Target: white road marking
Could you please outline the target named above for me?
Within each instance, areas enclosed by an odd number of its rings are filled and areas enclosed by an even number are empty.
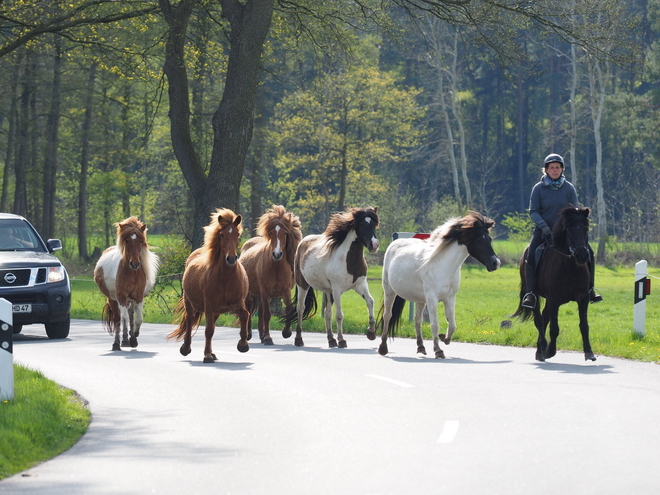
[[[366,374],[365,376],[383,381],[399,386],[405,388],[410,388],[414,387],[413,385],[385,377],[377,375],[371,374]]]
[[[442,431],[436,443],[444,443],[442,444],[451,443],[454,439],[458,431],[459,427],[459,420],[446,420]]]

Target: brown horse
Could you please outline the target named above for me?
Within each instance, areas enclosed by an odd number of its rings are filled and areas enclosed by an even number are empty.
[[[280,205],[274,206],[260,217],[257,227],[257,236],[250,239],[243,246],[240,261],[248,274],[250,295],[246,304],[253,314],[258,308],[258,326],[261,342],[266,345],[274,345],[269,330],[271,315],[270,302],[271,298],[284,298],[287,313],[293,310],[291,291],[295,285],[294,274],[294,260],[297,247],[302,238],[300,219]],[[285,339],[291,336],[290,321],[281,332]]]
[[[137,339],[143,319],[142,312],[144,297],[149,294],[155,283],[159,262],[158,257],[150,251],[147,242],[147,225],[133,216],[113,225],[117,228],[117,244],[106,249],[95,266],[94,279],[101,292],[106,296],[107,300],[102,312],[103,327],[112,335],[114,333],[113,351],[121,350],[119,337],[121,328],[123,327],[123,336],[121,346],[138,347]]]
[[[249,351],[248,338],[250,314],[245,305],[245,301],[248,294],[248,278],[244,268],[238,261],[238,251],[239,239],[242,231],[241,216],[228,209],[217,209],[211,216],[210,224],[204,227],[205,235],[203,246],[193,251],[187,260],[182,282],[183,295],[176,308],[176,312],[181,318],[178,328],[168,335],[167,339],[184,340],[179,352],[186,357],[191,351],[192,329],[198,327],[203,316],[206,321],[205,334],[204,363],[212,363],[218,359],[212,351],[211,341],[214,334],[217,318],[223,313],[234,313],[240,320],[240,338],[237,347],[240,352]]]

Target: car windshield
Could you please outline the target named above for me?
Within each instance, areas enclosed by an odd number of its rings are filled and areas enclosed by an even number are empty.
[[[45,248],[30,225],[21,220],[4,219],[0,221],[0,251],[29,251],[46,252]]]

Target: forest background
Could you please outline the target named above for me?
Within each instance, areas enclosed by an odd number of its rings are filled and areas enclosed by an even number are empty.
[[[63,238],[65,257],[89,262],[115,240],[113,223],[134,214],[149,225],[149,234],[166,234],[186,241],[185,251],[201,242],[201,229],[213,208],[223,206],[240,212],[250,227],[271,204],[282,204],[301,217],[304,234],[323,232],[331,214],[350,206],[378,205],[384,242],[394,231],[430,231],[449,217],[473,208],[497,220],[496,238],[527,239],[531,229],[526,213],[531,188],[540,178],[543,158],[552,151],[565,156],[567,178],[576,186],[581,203],[592,208],[592,239],[597,239],[599,260],[605,263],[613,242],[648,244],[660,242],[660,185],[658,161],[660,65],[660,0],[567,0],[562,2],[452,1],[323,1],[226,0],[140,1],[133,0],[9,1],[0,2],[0,210],[25,215],[45,237]]]

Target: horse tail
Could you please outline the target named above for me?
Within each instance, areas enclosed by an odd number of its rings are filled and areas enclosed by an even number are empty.
[[[185,335],[188,329],[188,326],[193,327],[197,327],[200,323],[204,313],[199,312],[194,314],[191,321],[188,321],[188,314],[185,307],[185,299],[183,296],[177,304],[174,311],[175,315],[174,323],[178,323],[178,327],[165,337],[168,341],[174,339],[179,342]]]
[[[314,290],[309,286],[305,299],[305,303],[302,318],[304,320],[311,318],[316,313],[317,307],[317,302]],[[280,321],[284,324],[290,325],[298,322],[299,314],[298,316],[297,307],[299,292],[297,284],[294,295],[292,299],[292,310],[286,313],[284,316],[280,317]]]
[[[400,326],[402,313],[405,306],[406,300],[400,297],[401,296],[396,296],[393,303],[392,308],[392,315],[389,322],[388,327],[388,333],[392,338],[396,336],[396,332]]]
[[[114,313],[112,310],[109,299],[107,299],[102,311],[101,319],[103,328],[111,335],[115,334],[114,333],[113,327],[112,323],[114,318]]]

